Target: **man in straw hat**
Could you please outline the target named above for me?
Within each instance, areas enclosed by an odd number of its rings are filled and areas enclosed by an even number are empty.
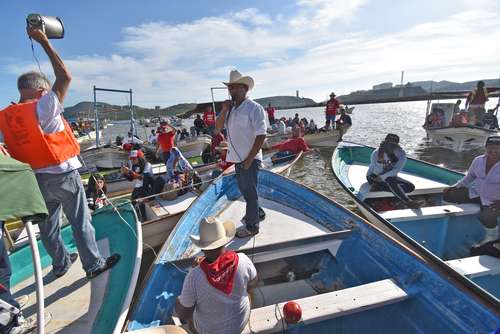
[[[474,159],[465,177],[452,186],[443,191],[445,201],[456,203],[476,203],[481,205],[481,210],[479,216],[480,221],[486,229],[486,239],[482,241],[487,243],[493,251],[496,249],[496,256],[500,256],[500,233],[499,229],[500,217],[500,136],[490,136],[486,142],[486,151],[484,155],[479,156]],[[476,253],[481,246],[471,248],[471,253]]]
[[[330,95],[330,98],[326,105],[325,113],[326,119],[325,129],[330,129],[330,125],[331,123],[333,128],[335,125],[335,120],[337,112],[340,106],[340,103],[338,99],[336,99],[336,95],[333,91]]]
[[[225,246],[234,238],[236,231],[234,223],[230,222],[223,222],[213,217],[209,217],[201,221],[198,236],[190,235],[192,242],[203,251],[204,257],[200,259],[199,264],[190,270],[184,281],[182,290],[176,301],[176,313],[180,318],[190,322],[190,326],[194,328],[199,333],[215,333],[220,334],[241,333],[249,319],[250,313],[250,303],[248,295],[248,288],[257,282],[257,271],[250,259],[244,254],[228,250]]]
[[[262,163],[262,152],[261,148],[264,142],[267,133],[265,112],[262,106],[247,97],[248,91],[254,87],[254,80],[248,76],[244,76],[236,70],[232,70],[230,74],[230,81],[224,83],[228,88],[231,100],[223,103],[221,112],[216,122],[216,131],[220,132],[225,127],[227,131],[227,139],[229,148],[226,161],[234,163],[239,189],[246,202],[246,213],[242,220],[244,226],[238,230],[236,236],[242,238],[254,235],[259,232],[259,221],[264,219],[265,213],[259,206],[258,202],[257,185],[258,179],[257,175]]]

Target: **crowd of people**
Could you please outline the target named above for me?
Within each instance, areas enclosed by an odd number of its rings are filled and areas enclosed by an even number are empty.
[[[451,115],[448,118],[443,108],[436,107],[432,109],[425,119],[424,128],[429,129],[437,129],[449,127],[455,127],[472,126],[479,127],[491,130],[499,130],[498,118],[496,114],[498,111],[500,105],[486,111],[485,105],[488,100],[488,93],[483,81],[479,81],[474,89],[468,94],[465,105],[465,109],[461,109],[462,100],[457,100],[455,104]]]

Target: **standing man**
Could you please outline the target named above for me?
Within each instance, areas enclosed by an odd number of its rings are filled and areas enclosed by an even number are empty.
[[[275,122],[275,111],[276,111],[274,107],[273,108],[270,102],[267,107],[266,110],[268,116],[269,124],[270,125],[272,126]]]
[[[215,113],[212,108],[212,106],[207,106],[203,116],[203,120],[207,128],[209,136],[210,134],[211,136],[215,128],[215,123],[216,117]]]
[[[465,107],[468,111],[468,118],[469,124],[474,125],[479,124],[477,123],[482,123],[485,113],[485,104],[488,100],[488,94],[487,90],[483,81],[478,81],[476,88],[470,92],[467,98]]]
[[[334,92],[330,93],[330,98],[326,105],[325,113],[326,115],[326,120],[325,129],[328,130],[330,129],[330,125],[331,123],[333,128],[335,125],[335,120],[337,111],[340,105],[340,104],[339,100],[334,96],[336,96]]]
[[[20,94],[19,103],[11,105],[0,112],[0,130],[13,158],[31,165],[34,171],[48,210],[49,216],[47,222],[39,224],[41,239],[52,260],[53,273],[57,277],[63,276],[77,259],[78,253],[69,254],[62,241],[60,230],[60,217],[62,209],[71,224],[75,241],[87,278],[91,279],[115,265],[120,259],[118,253],[104,259],[98,249],[84,188],[77,170],[81,165],[77,157],[79,153],[79,146],[69,125],[62,116],[64,110],[62,104],[67,93],[71,79],[70,73],[57,53],[50,43],[44,32],[38,29],[28,28],[28,35],[42,46],[51,61],[56,79],[52,89],[47,78],[38,72],[29,72],[20,76],[17,83]]]
[[[161,121],[160,126],[158,130],[158,135],[156,139],[156,145],[157,155],[161,157],[166,166],[170,155],[170,151],[174,145],[176,130],[173,126],[169,125],[167,121]]]
[[[221,112],[216,122],[216,131],[220,132],[225,126],[227,130],[227,138],[229,149],[227,157],[227,161],[235,164],[235,169],[239,188],[246,202],[246,213],[242,220],[244,226],[237,231],[236,236],[242,238],[252,236],[259,232],[259,221],[265,219],[265,212],[259,207],[257,190],[258,174],[262,161],[262,148],[266,135],[265,113],[263,107],[246,96],[248,92],[254,85],[253,78],[243,75],[235,69],[230,74],[230,81],[224,83],[228,88],[231,100],[223,103]]]
[[[205,128],[205,123],[199,114],[198,115],[197,113],[196,118],[194,121],[194,125],[196,133],[196,136],[199,136],[201,132],[202,133],[203,133]]]

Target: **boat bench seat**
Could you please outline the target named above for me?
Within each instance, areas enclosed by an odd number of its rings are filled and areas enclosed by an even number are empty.
[[[345,289],[298,299],[295,300],[300,306],[302,310],[302,317],[301,321],[306,325],[352,314],[387,305],[393,304],[404,300],[408,298],[407,293],[403,290],[391,279],[383,280]],[[276,305],[272,304],[261,308],[252,309],[249,322],[242,333],[269,333],[282,332],[282,322],[279,315],[276,313]],[[286,302],[277,304],[282,314],[283,306]]]
[[[383,218],[391,222],[396,222],[429,219],[438,218],[448,216],[452,216],[471,215],[479,213],[480,207],[478,204],[468,203],[462,204],[452,204],[428,207],[424,207],[417,209],[409,209],[393,210],[378,213]]]
[[[492,256],[485,255],[481,255],[446,261],[446,265],[447,264],[459,273],[472,279],[473,278],[485,276],[491,276],[500,275],[500,259]]]

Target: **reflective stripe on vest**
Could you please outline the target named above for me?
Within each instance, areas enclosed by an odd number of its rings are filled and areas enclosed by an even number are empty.
[[[33,169],[38,169],[59,164],[79,154],[80,152],[80,147],[69,125],[61,114],[61,118],[64,124],[64,130],[49,134],[44,133],[38,122],[36,111],[37,102],[31,102],[11,105],[0,112],[0,131],[3,133],[4,141],[8,148],[9,152],[13,158],[22,162],[30,164]]]

